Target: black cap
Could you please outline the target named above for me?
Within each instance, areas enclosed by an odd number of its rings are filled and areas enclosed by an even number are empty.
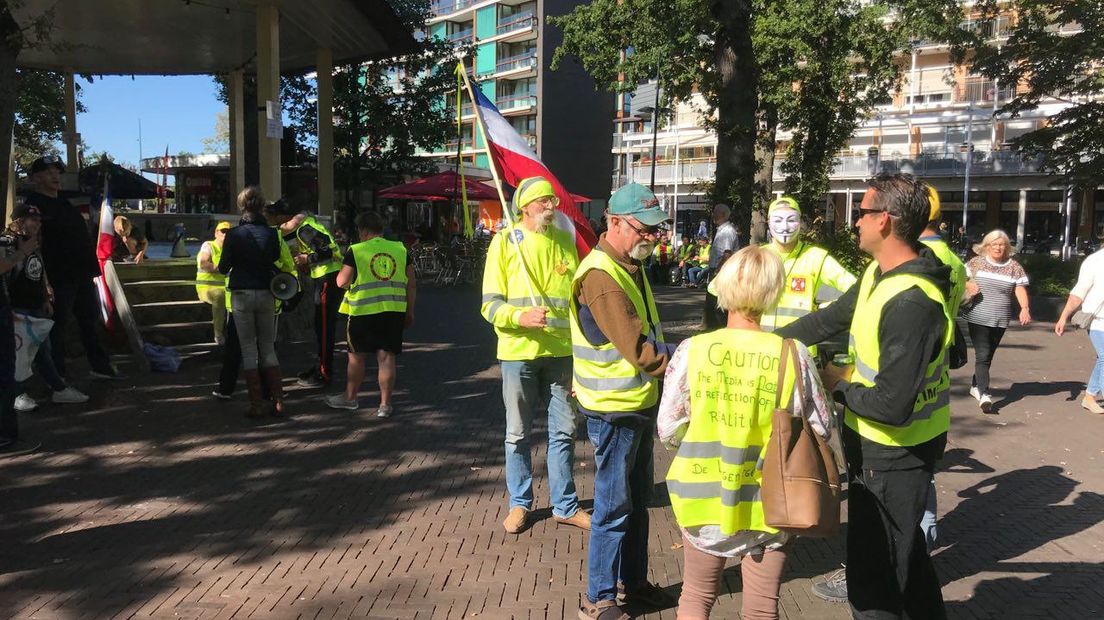
[[[33,174],[43,171],[52,166],[56,167],[60,172],[65,173],[65,167],[60,158],[54,155],[47,155],[38,158],[32,162],[30,169],[30,173]]]
[[[29,204],[19,204],[14,207],[11,218],[14,220],[29,217],[37,217],[41,218],[41,213],[37,206]]]

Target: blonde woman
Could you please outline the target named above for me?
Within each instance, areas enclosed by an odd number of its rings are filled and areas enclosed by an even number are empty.
[[[967,286],[967,296],[976,290],[963,313],[975,351],[975,370],[970,393],[978,402],[982,412],[989,413],[993,411],[993,400],[989,392],[991,362],[1009,324],[1013,308],[1019,306],[1018,321],[1024,327],[1031,321],[1027,288],[1029,279],[1022,266],[1012,258],[1013,250],[1009,237],[1004,231],[997,229],[986,234],[980,244],[973,246],[977,256],[967,262],[966,269],[970,282]]]
[[[800,357],[795,368],[791,358],[781,359],[783,338],[759,328],[763,312],[776,304],[782,292],[784,269],[778,256],[763,247],[749,246],[733,254],[723,265],[714,281],[719,307],[727,312],[727,327],[693,337],[679,345],[668,366],[657,421],[660,439],[668,448],[679,450],[666,477],[672,505],[684,539],[684,583],[677,616],[681,620],[707,618],[714,604],[726,562],[731,558],[740,560],[743,588],[742,619],[778,619],[779,586],[791,537],[766,526],[757,486],[761,483],[761,457],[770,435],[776,389],[784,389],[783,404],[793,399],[793,413],[808,417],[816,432],[827,437],[830,431],[831,409],[812,359],[804,344],[794,342]],[[779,364],[786,364],[784,388],[776,387]],[[797,381],[802,381],[805,398],[798,396]]]

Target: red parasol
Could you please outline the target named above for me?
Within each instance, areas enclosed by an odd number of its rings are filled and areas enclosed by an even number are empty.
[[[455,172],[448,171],[403,184],[384,189],[377,195],[382,198],[443,201],[455,199],[460,193],[459,177]],[[467,200],[498,200],[498,194],[493,188],[477,180],[468,178],[466,182]]]

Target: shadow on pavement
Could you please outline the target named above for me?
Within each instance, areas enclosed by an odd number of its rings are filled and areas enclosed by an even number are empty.
[[[1057,381],[1053,382],[1015,382],[1005,390],[1002,398],[994,404],[995,409],[999,410],[1028,397],[1057,395],[1063,393],[1068,395],[1065,401],[1074,402],[1084,389],[1084,383],[1075,381]]]

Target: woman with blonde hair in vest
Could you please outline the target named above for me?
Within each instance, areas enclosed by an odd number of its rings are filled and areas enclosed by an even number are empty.
[[[829,436],[832,410],[807,347],[794,341],[799,361],[782,357],[784,339],[759,328],[763,313],[778,303],[785,273],[779,257],[763,247],[750,246],[738,251],[722,266],[715,280],[719,307],[727,312],[727,328],[694,336],[679,345],[667,369],[657,422],[660,439],[668,448],[679,450],[666,477],[672,505],[683,536],[684,580],[677,618],[682,619],[708,618],[716,598],[724,567],[730,557],[740,560],[743,588],[742,619],[777,619],[780,582],[791,537],[765,525],[760,493],[764,449],[770,437],[780,364],[785,364],[782,403],[792,402],[793,414],[807,416],[818,435]],[[801,381],[805,399],[801,398],[795,381]]]

